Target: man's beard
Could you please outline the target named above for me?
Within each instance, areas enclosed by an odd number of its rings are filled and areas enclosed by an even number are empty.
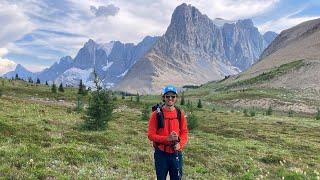
[[[174,105],[174,103],[171,104],[167,103],[165,104],[169,107],[175,106]]]

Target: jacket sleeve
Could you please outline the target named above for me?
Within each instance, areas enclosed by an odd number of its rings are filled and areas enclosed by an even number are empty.
[[[184,115],[184,112],[181,112],[181,121],[182,125],[181,123],[180,138],[180,144],[182,150],[186,144],[188,140],[188,134],[187,121]]]
[[[156,112],[153,112],[151,115],[150,119],[149,119],[148,136],[149,140],[155,142],[164,144],[168,144],[167,137],[168,136],[162,136],[157,134],[157,123]]]

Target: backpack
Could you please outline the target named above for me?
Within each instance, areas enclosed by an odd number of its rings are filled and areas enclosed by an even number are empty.
[[[164,114],[162,108],[163,107],[158,104],[152,107],[152,109],[153,113],[155,110],[157,113],[157,130],[164,127],[164,118],[165,120]],[[177,118],[179,122],[179,130],[181,130],[181,110],[175,106],[177,114]]]

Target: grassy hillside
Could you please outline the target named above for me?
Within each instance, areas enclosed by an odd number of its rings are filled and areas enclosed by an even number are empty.
[[[307,66],[311,67],[310,63],[307,63],[303,60],[296,60],[298,61],[291,62],[272,69],[254,77],[243,80],[240,75],[236,77],[225,78],[225,79],[218,82],[211,82],[194,89],[188,89],[185,94],[195,101],[200,98],[204,100],[206,104],[218,105],[241,108],[250,108],[267,109],[271,106],[275,110],[281,112],[285,111],[286,112],[293,111],[300,114],[309,115],[314,115],[320,106],[320,91],[315,89],[299,89],[280,87],[269,87],[274,83],[280,84],[288,78],[288,74],[299,71],[303,72],[303,68]],[[294,82],[295,77],[290,78],[290,82]],[[304,81],[313,81],[310,77]],[[280,79],[278,83],[277,79]],[[282,79],[281,78],[287,76]]]
[[[107,130],[95,132],[81,130],[80,127],[84,120],[85,111],[79,113],[74,110],[74,102],[77,96],[77,89],[69,89],[65,94],[59,93],[58,97],[65,97],[65,104],[55,100],[50,103],[39,100],[32,100],[33,95],[38,94],[39,99],[48,97],[54,99],[57,95],[52,95],[46,86],[28,86],[23,82],[17,82],[13,85],[6,82],[4,88],[0,82],[3,95],[0,99],[0,178],[13,179],[47,179],[51,178],[63,179],[67,178],[82,179],[102,179],[155,179],[155,173],[153,163],[153,147],[146,137],[148,122],[142,119],[142,113],[146,108],[159,101],[159,96],[140,96],[140,102],[136,102],[136,97],[122,99],[119,95],[115,101],[116,107]],[[200,126],[190,132],[188,144],[184,152],[184,171],[186,179],[255,179],[259,178],[274,179],[319,179],[320,167],[320,121],[313,118],[294,116],[289,118],[287,114],[274,113],[270,116],[263,115],[263,111],[255,111],[255,115],[251,116],[239,110],[222,106],[214,106],[204,103],[204,108],[200,109],[193,107],[193,113],[198,119]],[[194,105],[201,92],[186,93],[186,100],[192,100]],[[214,94],[213,101],[226,98],[230,93]],[[208,94],[203,97],[206,103],[210,101],[206,97],[210,97],[211,89],[207,89]],[[243,95],[232,92],[235,97]],[[267,95],[273,94],[268,91]],[[278,93],[274,92],[276,98]],[[181,107],[186,110],[186,106]]]
[[[260,84],[266,81],[270,81],[270,80],[283,75],[289,72],[300,68],[300,67],[304,66],[304,64],[303,60],[300,60],[285,64],[284,64],[278,67],[274,68],[267,72],[263,72],[263,73],[259,75],[249,79],[239,81],[235,81],[235,82],[219,88],[216,90],[221,91],[222,91],[231,89],[245,87],[245,88],[249,86],[254,85]]]

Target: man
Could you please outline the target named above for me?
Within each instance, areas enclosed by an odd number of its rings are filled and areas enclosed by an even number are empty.
[[[165,180],[169,171],[170,179],[181,179],[182,175],[182,166],[183,162],[182,151],[184,147],[187,142],[188,136],[187,122],[184,116],[184,113],[174,106],[177,100],[177,91],[175,87],[171,85],[169,85],[164,88],[162,97],[164,104],[164,106],[158,108],[158,110],[154,111],[151,116],[149,121],[148,136],[149,140],[153,141],[155,150],[154,155],[155,165],[157,177],[158,180]]]

